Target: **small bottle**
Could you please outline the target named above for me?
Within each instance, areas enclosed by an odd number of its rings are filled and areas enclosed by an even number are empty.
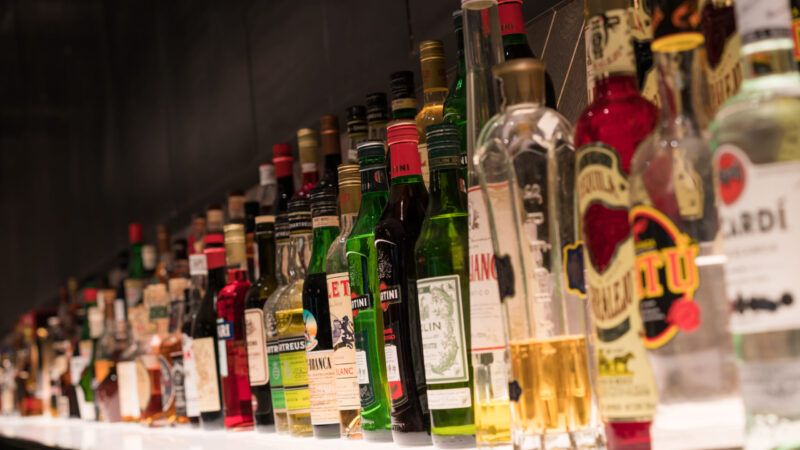
[[[357,145],[367,139],[368,128],[367,123],[367,109],[362,105],[355,105],[347,108],[347,162],[350,164],[358,164]]]
[[[318,163],[319,151],[319,144],[316,131],[309,128],[302,128],[297,131],[297,139],[302,175],[300,189],[296,192],[292,198],[307,198],[311,191],[319,181]]]
[[[121,421],[119,390],[116,365],[127,345],[126,336],[125,310],[124,299],[116,299],[116,292],[112,289],[102,290],[105,321],[103,329],[103,334],[98,341],[97,355],[95,359],[95,371],[97,382],[95,390],[100,419],[105,422],[113,423]]]
[[[181,331],[184,375],[184,382],[186,402],[186,414],[192,426],[199,427],[200,423],[200,389],[195,358],[193,351],[193,343],[192,326],[199,312],[205,292],[208,287],[208,272],[206,256],[202,253],[189,255],[189,266],[190,282],[186,300],[187,302]]]
[[[139,422],[142,408],[147,406],[141,399],[148,399],[149,387],[149,376],[139,357],[146,349],[148,336],[146,331],[148,324],[147,311],[141,301],[141,294],[139,294],[140,301],[133,304],[126,298],[127,310],[123,312],[127,317],[127,329],[131,331],[129,344],[120,357],[119,362],[115,365],[118,379],[119,403],[121,418],[123,422]],[[140,281],[127,279],[125,283],[126,297],[128,297],[131,290],[127,284],[131,281],[136,281],[136,287],[141,287]],[[140,396],[139,388],[146,387]]]
[[[276,198],[271,209],[271,214],[276,216],[281,213],[286,213],[288,210],[288,202],[292,197],[294,193],[293,159],[291,146],[286,143],[280,143],[274,145],[272,149],[273,153],[273,157],[272,161],[275,168],[275,173],[277,177],[277,191]]]
[[[149,337],[146,347],[140,358],[147,372],[147,379],[149,379],[149,394],[141,412],[141,419],[143,423],[151,427],[161,427],[169,424],[170,417],[174,416],[174,392],[171,374],[171,365],[168,358],[161,353],[161,345],[168,335],[169,315],[169,296],[166,286],[161,283],[155,283],[147,287],[144,294],[144,303],[149,321],[148,331]]]
[[[367,139],[371,141],[381,141],[385,142],[386,138],[386,126],[389,119],[389,115],[388,102],[386,94],[381,92],[368,94],[366,98],[366,114],[368,128]]]
[[[426,189],[429,185],[429,178],[428,155],[425,133],[426,127],[443,122],[444,104],[448,94],[443,43],[440,41],[430,40],[421,42],[419,49],[420,55],[420,64],[423,86],[423,105],[415,118],[419,136],[419,142],[418,146],[423,179]]]
[[[259,278],[259,270],[257,256],[258,254],[255,242],[255,218],[259,215],[261,208],[260,203],[256,201],[246,201],[244,206],[245,208],[245,242],[248,279],[252,283]]]
[[[94,400],[94,388],[95,378],[94,365],[96,354],[97,340],[102,333],[102,323],[103,317],[97,303],[97,288],[88,288],[83,291],[84,303],[84,318],[80,333],[80,338],[77,348],[78,352],[72,358],[73,381],[76,385],[77,395],[81,419],[91,421],[97,421],[97,410]]]
[[[150,281],[166,284],[172,275],[173,265],[173,254],[171,250],[170,236],[166,225],[162,224],[158,224],[156,228],[157,240],[157,246],[156,248],[158,261],[155,270],[154,278]]]
[[[128,279],[142,280],[144,277],[144,271],[142,257],[142,227],[140,223],[131,223],[128,228],[129,240],[129,257],[127,267]]]

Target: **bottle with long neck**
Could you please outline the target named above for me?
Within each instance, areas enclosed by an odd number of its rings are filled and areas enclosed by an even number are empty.
[[[247,256],[245,226],[240,223],[231,223],[224,226],[224,244],[226,255],[226,267],[229,269],[241,269],[247,271]]]
[[[338,175],[337,168],[342,162],[338,119],[336,115],[324,115],[320,119],[321,152],[323,157],[324,169],[322,177],[314,189],[323,189],[327,187],[332,187],[335,191],[338,187]]]
[[[192,324],[192,350],[196,367],[199,390],[199,406],[201,427],[205,430],[220,430],[224,428],[224,417],[222,407],[222,397],[219,377],[220,369],[218,344],[217,346],[216,305],[217,294],[225,286],[225,253],[223,248],[205,248],[204,253],[206,257],[208,276],[208,285]]]
[[[459,132],[461,152],[461,164],[463,175],[463,183],[462,190],[466,190],[468,164],[467,163],[467,148],[466,139],[467,127],[466,123],[467,115],[466,111],[467,107],[466,82],[466,66],[464,44],[463,21],[463,12],[459,9],[452,13],[454,29],[457,43],[457,70],[444,105],[443,120],[448,123],[455,124]]]
[[[336,402],[338,411],[340,435],[346,439],[360,439],[362,435],[360,419],[360,404],[358,379],[356,371],[354,329],[349,283],[349,272],[346,251],[346,241],[352,230],[357,217],[361,200],[359,166],[355,164],[339,165],[339,194],[340,232],[331,245],[326,258],[326,276],[333,355],[332,357],[335,373]]]
[[[186,304],[184,320],[181,330],[182,334],[182,344],[184,371],[184,379],[187,417],[192,426],[200,426],[200,408],[199,404],[200,396],[196,363],[192,345],[192,326],[201,306],[202,301],[208,286],[208,272],[205,254],[201,253],[189,254],[189,266],[190,282],[186,300]]]
[[[142,280],[144,277],[144,271],[142,259],[142,227],[140,223],[131,223],[129,226],[129,258],[127,268],[129,280]]]
[[[374,229],[387,202],[388,192],[384,146],[382,141],[366,141],[359,146],[362,198],[358,217],[351,233],[346,242],[346,252],[349,271],[349,285],[352,301],[356,362],[361,407],[362,427],[365,439],[375,441],[391,441],[390,405],[384,351],[383,319],[379,296],[378,262],[374,242]]]
[[[257,256],[257,248],[255,242],[255,218],[260,214],[261,206],[258,201],[249,200],[245,202],[244,206],[245,212],[245,221],[244,225],[245,235],[246,261],[248,280],[253,283],[260,277]]]
[[[259,215],[270,214],[278,196],[278,190],[276,168],[274,164],[268,163],[264,163],[259,166],[259,183],[257,199],[260,205]]]
[[[290,237],[288,275],[288,284],[280,293],[274,305],[274,317],[279,349],[279,358],[285,401],[288,429],[292,436],[308,437],[313,435],[310,414],[310,400],[308,386],[307,359],[305,349],[305,326],[303,320],[302,292],[311,250],[311,220],[308,199],[299,198],[291,201],[289,205],[289,225]]]
[[[427,403],[421,336],[416,288],[416,273],[414,261],[413,244],[417,241],[428,204],[428,193],[422,181],[422,170],[417,147],[418,133],[415,122],[407,120],[399,120],[391,123],[387,130],[387,139],[390,150],[390,160],[391,177],[388,202],[375,228],[375,246],[377,254],[380,301],[383,312],[383,330],[387,377],[392,408],[392,432],[394,441],[400,445],[424,445],[430,442],[430,418]]]
[[[160,357],[170,366],[170,385],[164,389],[164,402],[170,403],[167,420],[170,424],[183,424],[189,422],[186,410],[186,391],[184,382],[185,378],[181,330],[185,308],[186,294],[189,284],[186,278],[177,277],[169,280],[168,289],[170,301],[168,312],[168,330],[167,335],[161,343],[159,349]]]
[[[367,133],[367,139],[371,141],[380,141],[385,142],[386,138],[386,126],[389,119],[389,113],[387,97],[385,93],[378,92],[367,95],[366,100],[366,115],[368,128]]]
[[[197,254],[202,255],[204,246],[203,243],[203,239],[206,233],[206,219],[204,214],[198,214],[193,217],[190,231],[187,240],[188,250],[190,255],[194,255]]]
[[[628,177],[632,156],[637,146],[656,127],[657,109],[639,93],[633,51],[630,41],[630,14],[627,0],[588,0],[587,52],[596,77],[594,100],[584,111],[577,123],[574,144],[579,148],[577,156],[576,190],[578,201],[578,214],[583,237],[587,295],[591,308],[595,338],[594,358],[597,369],[598,408],[605,423],[609,449],[630,448],[648,444],[650,420],[654,412],[657,395],[652,373],[641,339],[642,323],[634,292],[634,247],[628,216],[630,204]],[[606,306],[613,300],[614,308]]]
[[[316,131],[310,128],[302,128],[297,131],[297,140],[300,159],[302,176],[301,177],[301,184],[299,190],[297,190],[292,198],[307,198],[319,181],[318,161],[319,151],[319,143]]]
[[[475,392],[481,395],[474,398],[474,422],[481,430],[472,430],[480,439],[479,445],[492,445],[492,441],[502,444],[507,443],[509,431],[507,423],[503,418],[503,411],[508,411],[508,394],[502,389],[503,377],[508,371],[508,366],[505,333],[497,316],[504,298],[498,284],[498,276],[505,267],[496,267],[489,224],[487,207],[478,180],[474,158],[477,152],[477,140],[482,127],[498,110],[499,103],[491,68],[504,60],[498,16],[498,7],[496,1],[462,0],[467,82],[466,144],[469,168],[468,184],[469,240],[469,320],[470,381],[474,378]],[[489,311],[494,313],[490,321],[483,317],[483,311]],[[495,430],[491,429],[491,424],[501,425]],[[509,287],[503,293],[508,294]]]
[[[267,358],[270,392],[272,402],[274,422],[276,431],[281,434],[289,432],[284,389],[283,385],[280,358],[280,349],[276,317],[276,304],[280,295],[290,281],[289,268],[291,242],[290,237],[288,213],[281,213],[275,219],[275,236],[276,252],[275,261],[276,265],[275,274],[278,286],[267,299],[263,307],[264,317],[264,324],[267,342]]]
[[[318,186],[310,196],[312,225],[312,249],[302,293],[303,313],[306,340],[305,347],[307,357],[309,393],[313,400],[310,410],[313,433],[316,438],[340,438],[339,418],[335,393],[336,387],[335,370],[333,364],[333,348],[325,266],[328,251],[339,232],[339,218],[337,214],[337,188],[331,185]]]
[[[441,41],[430,40],[422,42],[419,47],[420,55],[420,63],[423,86],[423,104],[415,119],[419,136],[419,152],[424,183],[427,189],[429,185],[428,153],[425,135],[425,131],[428,126],[441,123],[444,115],[444,104],[448,95],[443,44]]]
[[[78,361],[79,370],[75,370],[75,376],[73,381],[76,385],[81,418],[85,420],[97,421],[97,410],[94,400],[94,389],[95,375],[94,364],[96,355],[97,341],[102,331],[102,317],[97,302],[98,291],[94,288],[88,288],[83,291],[84,303],[84,319],[77,348],[78,352],[72,359]],[[35,380],[37,374],[33,373],[28,376]],[[36,366],[29,369],[35,370]]]
[[[367,111],[365,107],[361,105],[355,105],[347,108],[347,162],[350,164],[358,164],[357,145],[367,139],[368,126],[367,125]]]
[[[124,300],[116,298],[116,293],[113,289],[102,290],[105,320],[103,328],[103,334],[98,341],[98,347],[94,368],[97,385],[95,390],[100,419],[105,422],[113,423],[121,421],[119,398],[119,391],[115,366],[121,355],[127,346],[125,328],[125,317]],[[123,325],[121,331],[119,325],[120,321]]]
[[[511,60],[521,58],[537,58],[537,56],[530,47],[527,37],[524,18],[522,12],[522,6],[523,0],[498,0],[500,26],[505,60]],[[557,103],[557,99],[553,83],[549,74],[545,71],[545,105],[552,109],[556,109]]]
[[[415,248],[415,263],[417,275],[417,292],[425,377],[427,385],[427,398],[430,409],[432,438],[435,445],[442,448],[471,448],[475,446],[475,423],[472,368],[469,356],[470,340],[470,315],[468,242],[466,200],[463,192],[459,188],[460,171],[458,160],[460,150],[457,127],[451,124],[429,126],[427,134],[432,172],[430,203]]]
[[[272,149],[273,153],[273,158],[272,160],[277,178],[277,193],[276,198],[271,208],[271,214],[277,217],[279,214],[288,212],[288,203],[294,193],[293,160],[291,146],[286,143],[274,144]]]
[[[247,293],[245,304],[245,321],[247,340],[247,351],[249,382],[253,399],[254,417],[256,431],[265,432],[274,430],[274,421],[269,374],[264,309],[267,300],[278,288],[278,281],[276,271],[276,256],[275,217],[271,215],[261,215],[256,218],[255,240],[257,247],[260,276]]]
[[[148,326],[149,338],[143,353],[140,357],[149,380],[149,391],[144,398],[148,399],[143,403],[141,422],[151,427],[161,427],[169,424],[170,417],[174,415],[174,405],[171,378],[171,366],[168,360],[163,357],[160,352],[161,345],[168,333],[169,317],[169,295],[165,284],[159,283],[153,283],[145,289],[143,302],[149,322]]]
[[[711,153],[705,142],[696,110],[701,107],[706,90],[694,78],[701,66],[703,35],[698,32],[685,32],[679,35],[657,36],[652,45],[657,67],[661,106],[660,121],[653,133],[638,147],[631,164],[630,184],[632,209],[630,214],[636,255],[637,294],[644,325],[644,344],[653,367],[659,397],[651,432],[653,445],[657,448],[729,448],[742,446],[744,411],[739,391],[738,375],[728,321],[730,305],[727,300],[724,283],[724,258],[715,242],[720,228],[714,195]],[[716,418],[713,430],[690,419],[698,410]],[[700,380],[695,375],[699,366],[707,367],[708,373]]]
[[[796,385],[796,374],[800,368],[800,330],[798,326],[800,287],[797,277],[798,245],[800,150],[797,121],[800,116],[800,77],[792,54],[791,17],[788,3],[781,0],[737,0],[735,4],[737,25],[742,39],[741,56],[744,78],[740,91],[721,108],[711,128],[711,147],[714,151],[713,161],[726,260],[726,288],[732,311],[731,326],[740,373],[747,420],[745,448],[791,448],[800,444],[800,405]]]

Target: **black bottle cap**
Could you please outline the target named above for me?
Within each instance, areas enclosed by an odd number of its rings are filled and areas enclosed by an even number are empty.
[[[426,136],[428,144],[429,159],[433,165],[433,159],[445,157],[458,157],[461,151],[461,145],[458,129],[454,124],[448,123],[441,123],[443,124],[431,125],[426,129]]]
[[[391,74],[390,79],[390,85],[392,97],[393,100],[408,98],[415,98],[414,79],[414,74],[410,71],[399,71]]]
[[[326,186],[322,188],[314,190],[310,195],[309,198],[311,205],[311,217],[332,216],[337,216],[337,207],[338,191],[332,186]]]
[[[359,161],[362,163],[367,158],[376,158],[378,157],[385,158],[385,152],[386,152],[384,144],[382,141],[366,141],[359,144],[357,148]]]
[[[388,121],[388,103],[386,94],[382,92],[378,92],[376,93],[368,94],[366,98],[366,106],[367,120],[368,122],[383,121]]]

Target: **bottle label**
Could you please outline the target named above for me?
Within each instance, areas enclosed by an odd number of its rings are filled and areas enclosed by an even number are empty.
[[[391,179],[407,176],[422,176],[421,163],[417,143],[404,141],[396,143],[390,146],[391,174]]]
[[[340,273],[327,275],[327,286],[333,345],[333,360],[336,379],[336,397],[339,410],[352,410],[360,408],[358,381],[356,370],[355,336],[349,285],[349,272]]]
[[[184,374],[184,387],[186,402],[186,413],[189,418],[198,417],[200,412],[199,405],[199,394],[197,382],[197,373],[194,356],[192,349],[192,345],[193,339],[187,335],[183,334],[182,339],[183,362]]]
[[[339,423],[339,417],[336,398],[336,387],[335,372],[332,359],[333,355],[333,350],[319,350],[307,352],[309,392],[314,401],[311,404],[311,420],[313,425],[335,424]]]
[[[401,365],[398,355],[398,346],[388,342],[384,347],[387,372],[387,377],[390,396],[393,406],[399,406],[407,402],[407,396],[404,390],[401,375]],[[401,344],[398,340],[397,344]]]
[[[429,389],[427,392],[428,405],[430,410],[446,410],[468,408],[472,407],[472,401],[470,389],[466,387],[465,388],[445,389]]]
[[[738,0],[734,3],[738,28],[744,43],[761,40],[767,37],[790,37],[790,26],[792,19],[790,8],[790,3],[782,0]]]
[[[297,336],[279,340],[280,360],[285,401],[287,409],[289,413],[296,413],[309,412],[310,408],[310,396],[308,386],[308,370],[304,336]]]
[[[199,393],[199,408],[200,412],[215,412],[220,411],[221,407],[220,402],[219,383],[216,358],[214,347],[216,344],[213,337],[205,337],[203,338],[195,338],[192,342],[192,351],[194,358],[197,377],[197,382]]]
[[[278,182],[277,181],[275,166],[270,164],[263,164],[259,166],[259,183],[261,186],[274,185]]]
[[[640,300],[639,306],[644,326],[644,346],[650,349],[660,348],[669,342],[679,331],[691,332],[697,329],[701,323],[700,310],[694,298],[694,294],[700,286],[699,271],[695,263],[699,250],[697,244],[687,235],[681,232],[671,220],[656,209],[646,206],[637,206],[632,209],[630,214],[636,254],[636,271],[635,275],[637,296]]]
[[[117,378],[119,393],[119,397],[120,413],[123,418],[129,418],[134,419],[140,416],[139,400],[138,396],[137,387],[138,386],[136,364],[134,361],[122,361],[117,364]]]
[[[160,372],[160,376],[159,380],[160,384],[161,400],[162,411],[167,412],[174,404],[176,395],[174,381],[172,377],[172,367],[169,361],[163,356],[159,355],[157,358],[158,367]]]
[[[628,180],[621,170],[616,151],[602,144],[591,144],[582,148],[577,155],[577,174],[576,185],[579,214],[584,232],[584,258],[586,271],[587,291],[596,339],[595,348],[598,371],[598,396],[601,413],[606,420],[626,420],[653,416],[656,400],[656,392],[652,372],[640,338],[642,322],[635,296],[634,287],[635,251],[628,218],[629,196]]]
[[[185,381],[185,370],[183,360],[183,351],[181,350],[170,354],[171,364],[171,370],[170,374],[172,382],[174,395],[175,414],[179,417],[187,417]]]
[[[375,396],[370,381],[370,373],[366,348],[363,350],[358,349],[355,354],[356,358],[357,378],[359,389],[359,393],[360,405],[366,406],[374,404]],[[364,342],[363,345],[368,349],[368,343],[366,338],[362,338],[360,341]],[[363,336],[363,333],[357,334],[357,338]]]
[[[428,385],[462,382],[469,382],[466,341],[460,280],[459,275],[449,275],[418,280],[418,300],[420,312],[420,321],[426,379]]]
[[[594,77],[616,73],[635,73],[636,69],[634,63],[635,59],[631,42],[631,33],[630,14],[627,9],[613,9],[607,11],[603,14],[594,16],[589,19],[586,31],[586,41],[587,57],[592,68]]]
[[[727,257],[726,284],[728,297],[733,303],[733,313],[731,317],[731,328],[734,333],[760,333],[778,331],[796,330],[800,321],[800,286],[797,282],[797,268],[800,257],[800,162],[778,162],[754,165],[743,150],[726,143],[716,150],[714,162],[718,176],[719,208],[721,217],[725,253]]]
[[[264,314],[262,309],[258,308],[245,309],[245,325],[250,386],[261,386],[269,383],[269,378],[267,365],[266,344],[266,333],[264,325]]]
[[[358,312],[362,310],[371,310],[373,305],[371,295],[367,294],[366,295],[356,296],[352,297],[351,301],[352,313],[353,318],[356,318],[358,316]]]
[[[151,398],[153,380],[151,378],[151,371],[148,360],[155,359],[151,356],[145,355],[136,360],[135,366],[136,374],[135,379],[137,383],[137,397],[140,411],[147,411]],[[156,371],[160,370],[157,366],[152,370]]]
[[[286,408],[284,392],[280,359],[280,348],[277,341],[267,343],[267,352],[269,371],[269,377],[270,389],[272,401],[272,405],[275,412],[285,412]]]
[[[194,277],[195,276],[208,275],[207,260],[206,255],[201,253],[202,254],[195,254],[189,255],[190,275]]]
[[[515,34],[526,34],[522,11],[522,2],[510,1],[502,2],[499,6],[499,11],[500,29],[503,36]]]
[[[339,217],[334,215],[335,216],[320,216],[312,218],[312,228],[314,229],[326,227],[330,227],[339,228],[340,224],[339,223]]]

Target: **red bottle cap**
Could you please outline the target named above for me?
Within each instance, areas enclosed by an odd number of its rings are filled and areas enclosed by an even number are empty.
[[[229,283],[234,281],[243,282],[247,280],[247,273],[245,270],[237,268],[228,270],[228,281]]]
[[[217,245],[221,246],[224,245],[224,235],[221,233],[211,233],[207,234],[203,237],[203,241],[206,246],[212,245]]]
[[[142,240],[142,224],[134,222],[129,224],[128,232],[129,236],[129,242],[132,244],[140,243]]]
[[[87,303],[91,303],[96,302],[97,298],[97,289],[93,288],[86,288],[83,292],[84,301]]]
[[[225,250],[222,248],[208,248],[204,250],[207,260],[207,266],[208,270],[216,269],[225,266]]]
[[[275,167],[276,177],[281,178],[291,176],[293,172],[292,167],[293,164],[292,149],[289,143],[279,143],[273,145],[273,164]]]
[[[387,127],[387,144],[391,146],[397,143],[404,142],[412,142],[417,144],[419,140],[419,136],[415,122],[410,120],[401,120],[390,123]]]
[[[526,34],[522,11],[522,0],[500,0],[498,4],[499,13],[500,29],[503,36],[515,34]]]
[[[401,120],[390,123],[387,129],[387,142],[390,148],[390,175],[392,179],[399,177],[407,176],[422,175],[420,156],[418,150],[418,143],[419,139],[416,122],[408,120]]]

